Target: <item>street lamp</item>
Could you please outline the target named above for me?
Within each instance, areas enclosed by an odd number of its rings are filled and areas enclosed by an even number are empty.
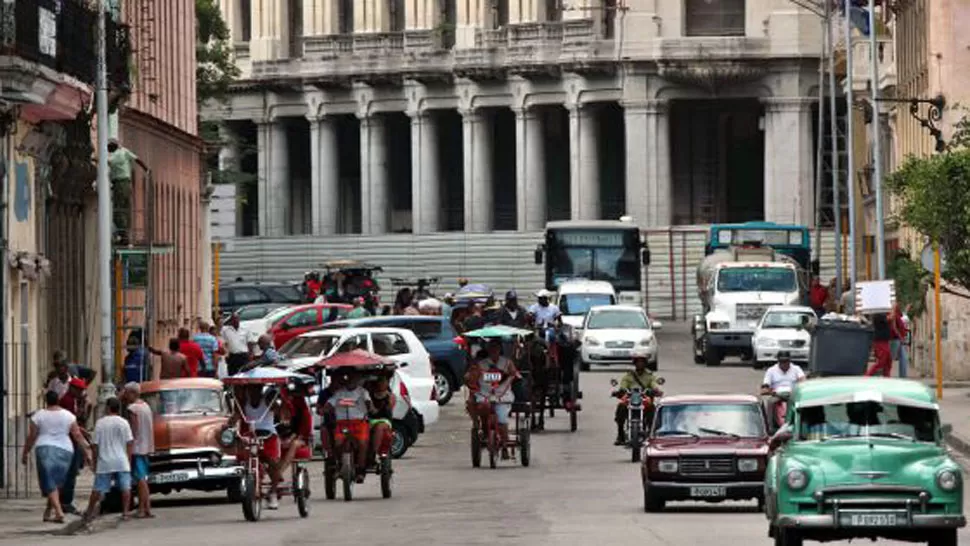
[[[912,117],[918,121],[922,127],[926,129],[935,140],[935,150],[942,153],[946,148],[946,144],[941,131],[936,124],[942,121],[943,111],[946,105],[945,97],[942,94],[930,99],[908,98],[877,98],[878,102],[885,102],[905,104],[910,104],[909,110]],[[922,106],[927,104],[926,114],[922,115]]]

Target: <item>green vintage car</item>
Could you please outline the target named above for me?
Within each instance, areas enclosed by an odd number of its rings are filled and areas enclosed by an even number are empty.
[[[804,540],[829,541],[856,538],[878,538],[927,543],[933,546],[957,545],[957,529],[967,525],[963,510],[963,476],[959,464],[947,454],[939,419],[938,408],[933,391],[920,383],[899,379],[864,377],[812,379],[799,383],[793,391],[785,425],[772,440],[773,453],[768,462],[765,477],[765,513],[769,523],[769,534],[778,546],[801,546]]]

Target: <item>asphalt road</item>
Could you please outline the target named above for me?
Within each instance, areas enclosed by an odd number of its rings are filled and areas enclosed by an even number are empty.
[[[395,546],[436,544],[485,545],[584,545],[608,543],[626,543],[710,546],[770,544],[765,517],[755,510],[754,502],[713,504],[674,503],[662,514],[644,514],[638,465],[631,463],[628,450],[612,446],[614,435],[609,379],[621,375],[621,369],[596,369],[581,376],[584,398],[578,433],[568,433],[568,420],[561,414],[547,423],[546,432],[533,436],[533,461],[528,469],[508,461],[496,470],[471,468],[467,420],[458,397],[443,411],[442,418],[396,466],[393,499],[383,500],[375,476],[356,488],[353,502],[324,500],[320,463],[312,464],[313,490],[310,518],[300,519],[292,499],[284,499],[278,512],[265,511],[262,522],[245,523],[239,505],[225,503],[220,495],[156,499],[156,520],[126,522],[93,535],[82,535],[68,539],[73,546],[108,543],[238,545],[390,544]],[[686,327],[671,324],[661,335],[660,374],[666,378],[668,393],[709,393],[754,392],[760,381],[760,373],[731,360],[715,370],[692,364]],[[65,538],[30,536],[30,544],[64,544]],[[0,544],[24,544],[24,536],[0,540]],[[960,537],[970,545],[970,531],[963,531]]]

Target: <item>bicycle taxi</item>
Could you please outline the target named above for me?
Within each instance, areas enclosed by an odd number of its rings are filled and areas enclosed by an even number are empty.
[[[295,410],[307,407],[296,398],[312,386],[313,378],[305,375],[267,367],[253,369],[224,379],[223,383],[229,390],[229,396],[239,418],[237,427],[225,427],[220,436],[220,444],[241,446],[238,456],[243,463],[243,473],[241,499],[243,513],[246,520],[257,521],[261,518],[262,500],[274,494],[280,497],[293,496],[301,518],[308,517],[310,492],[307,465],[311,458],[310,450],[306,448],[312,428],[303,426],[286,435],[290,442],[298,441],[303,435],[303,447],[296,449],[291,462],[291,477],[289,483],[282,478],[281,457],[289,448],[288,444],[281,445],[279,435],[265,434],[256,424],[265,419],[292,421],[298,420],[306,425],[310,418],[305,411],[295,418]],[[256,415],[243,409],[254,399],[258,399]],[[279,472],[279,482],[273,491],[272,476],[274,472]]]
[[[501,455],[506,452],[510,460],[517,458],[523,467],[529,466],[531,454],[531,419],[533,404],[530,372],[527,363],[518,373],[519,377],[513,380],[510,387],[514,396],[509,412],[507,440],[503,441],[503,436],[496,410],[497,405],[505,402],[493,397],[488,398],[491,409],[483,424],[481,419],[473,416],[471,435],[471,455],[473,467],[481,467],[482,450],[487,451],[490,468],[496,468]],[[480,362],[479,352],[491,343],[501,344],[503,355],[517,365],[527,362],[525,341],[533,335],[533,331],[503,326],[490,326],[461,334],[462,342],[473,361]],[[484,368],[480,377],[472,377],[472,373],[466,376],[466,381],[485,381],[497,386],[509,379],[503,373]],[[469,391],[466,402],[473,404],[478,403]]]
[[[354,485],[364,483],[366,474],[379,474],[382,498],[390,498],[392,494],[392,478],[393,472],[391,450],[393,439],[390,411],[394,403],[394,395],[387,388],[398,366],[393,360],[359,349],[327,357],[312,366],[318,372],[326,375],[328,386],[318,399],[318,411],[323,412],[324,418],[321,430],[321,441],[324,458],[325,496],[330,500],[336,499],[337,480],[342,482],[343,497],[345,501],[352,501]],[[370,402],[361,404],[362,396]],[[383,398],[389,406],[379,403]]]

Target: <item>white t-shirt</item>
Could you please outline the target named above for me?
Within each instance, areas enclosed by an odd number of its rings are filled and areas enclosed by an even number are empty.
[[[223,327],[220,333],[224,341],[226,349],[229,354],[249,353],[249,343],[251,341],[249,333],[244,329],[237,329],[228,325]]]
[[[542,306],[536,303],[529,307],[528,312],[535,317],[535,323],[539,326],[551,325],[561,314],[559,309],[555,304],[550,304],[546,306]]]
[[[777,363],[766,370],[762,384],[767,385],[770,389],[774,390],[780,387],[793,387],[797,381],[805,377],[803,370],[797,364],[791,363],[787,372],[783,372]]]
[[[93,442],[98,448],[97,474],[102,474],[118,472],[130,472],[130,463],[127,451],[127,443],[133,441],[133,435],[129,423],[118,415],[109,415],[99,419],[95,427]]]
[[[47,446],[60,448],[73,453],[74,449],[70,434],[71,427],[76,421],[76,417],[69,411],[62,409],[43,409],[34,413],[31,420],[38,429],[38,435],[35,446],[40,447]]]

